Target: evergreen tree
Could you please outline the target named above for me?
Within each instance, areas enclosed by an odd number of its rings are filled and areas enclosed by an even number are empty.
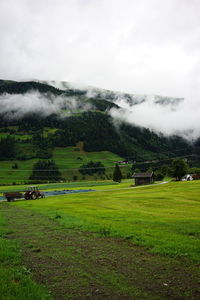
[[[120,183],[122,178],[122,174],[118,164],[116,164],[115,167],[113,174],[113,181],[118,182]]]

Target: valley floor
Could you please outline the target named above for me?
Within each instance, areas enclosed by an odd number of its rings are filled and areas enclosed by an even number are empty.
[[[34,280],[38,283],[45,286],[50,291],[52,298],[60,300],[65,299],[200,299],[199,280],[199,271],[198,266],[183,258],[182,259],[172,258],[150,253],[143,247],[137,246],[126,239],[100,236],[95,233],[85,232],[78,230],[66,228],[58,222],[59,216],[51,218],[29,208],[25,208],[12,204],[2,203],[1,210],[5,218],[5,222],[7,229],[7,234],[3,237],[8,240],[15,240],[20,246],[22,257],[22,263],[32,275]],[[18,299],[16,292],[12,295],[12,290],[8,290],[4,289],[4,294],[2,299]],[[29,294],[26,299],[48,299],[42,296],[34,298]],[[13,278],[17,283],[20,289],[20,282]]]

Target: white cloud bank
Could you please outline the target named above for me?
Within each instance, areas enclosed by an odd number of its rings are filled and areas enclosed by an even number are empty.
[[[70,115],[81,111],[81,112],[90,110],[92,107],[89,103],[85,103],[79,100],[78,98],[74,97],[59,96],[55,96],[51,94],[43,94],[33,91],[35,92],[30,92],[23,95],[21,94],[3,94],[0,98],[0,110],[1,114],[3,114],[5,118],[19,118],[29,113],[37,113],[41,115],[46,116],[53,114],[56,114],[60,116],[70,116]]]
[[[80,82],[98,87],[135,93],[156,94],[180,97],[191,97],[191,91],[199,92],[200,76],[200,0],[170,0],[166,1],[154,0],[44,0],[1,0],[0,5],[0,33],[1,37],[0,58],[0,77],[11,79],[29,79],[33,78],[51,80],[64,80],[74,82]]]
[[[112,108],[110,111],[111,116],[115,119],[121,120],[135,125],[145,127],[157,132],[158,133],[160,132],[166,135],[171,135],[175,134],[181,136],[186,139],[190,141],[196,140],[200,135],[200,107],[193,105],[188,106],[186,101],[181,101],[177,103],[177,105],[170,104],[166,105],[155,103],[155,96],[150,96],[146,98],[146,101],[136,105],[131,105],[124,99],[120,98],[114,102],[123,108],[119,109]]]

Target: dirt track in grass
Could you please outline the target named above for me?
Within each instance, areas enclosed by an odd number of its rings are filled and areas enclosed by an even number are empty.
[[[46,286],[51,292],[54,299],[62,300],[63,299],[189,299],[200,299],[200,292],[199,288],[200,284],[199,270],[198,266],[185,261],[151,254],[143,248],[134,245],[130,242],[120,239],[108,237],[100,237],[93,233],[88,233],[70,229],[63,228],[57,221],[44,216],[29,210],[19,208],[14,205],[2,204],[2,209],[7,219],[10,233],[7,237],[18,241],[22,249],[23,263],[31,272],[36,281]]]

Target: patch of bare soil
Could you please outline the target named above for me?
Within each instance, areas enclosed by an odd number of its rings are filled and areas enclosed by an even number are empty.
[[[200,299],[200,291],[199,287],[200,279],[198,266],[190,264],[186,261],[151,254],[146,250],[122,239],[111,238],[107,237],[100,237],[96,234],[83,232],[64,228],[56,221],[31,211],[19,208],[13,205],[5,204],[2,207],[9,224],[11,232],[7,237],[17,240],[21,246],[24,265],[29,268],[35,281],[46,286],[52,294],[54,298],[59,300],[66,299],[182,299]]]

